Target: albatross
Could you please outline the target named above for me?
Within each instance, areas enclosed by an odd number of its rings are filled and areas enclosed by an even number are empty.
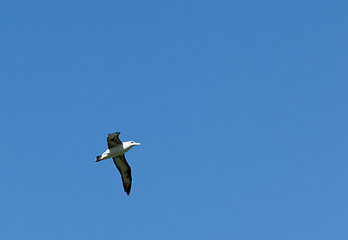
[[[128,196],[130,194],[132,179],[131,173],[131,169],[125,158],[125,153],[130,150],[133,146],[140,145],[140,143],[137,143],[133,141],[124,142],[120,141],[119,136],[120,132],[118,132],[114,133],[108,134],[107,141],[108,145],[108,149],[101,155],[97,156],[95,162],[98,162],[106,159],[113,158],[113,161],[121,175],[124,189]]]

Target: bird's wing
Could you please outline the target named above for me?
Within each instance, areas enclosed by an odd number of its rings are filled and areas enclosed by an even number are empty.
[[[117,133],[108,134],[107,140],[108,146],[109,149],[120,144],[122,144],[122,143],[119,138],[119,136],[120,132],[115,132]]]
[[[132,178],[131,173],[131,169],[126,160],[124,154],[122,154],[122,155],[114,157],[113,156],[113,160],[115,164],[121,175],[124,189],[128,196],[129,195],[131,188]]]

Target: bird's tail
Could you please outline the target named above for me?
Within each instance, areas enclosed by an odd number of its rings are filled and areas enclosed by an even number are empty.
[[[93,160],[96,162],[101,161],[101,155],[100,155],[96,157],[96,160]]]

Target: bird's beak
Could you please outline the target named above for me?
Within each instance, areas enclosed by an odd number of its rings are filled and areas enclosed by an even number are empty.
[[[134,145],[142,145],[139,143],[134,143]]]

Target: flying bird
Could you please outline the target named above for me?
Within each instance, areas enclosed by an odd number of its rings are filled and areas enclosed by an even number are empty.
[[[131,173],[131,169],[126,160],[125,157],[124,153],[125,153],[130,150],[133,146],[141,144],[133,141],[123,142],[120,141],[119,136],[120,132],[115,132],[117,133],[108,134],[107,141],[108,145],[108,149],[101,155],[97,156],[95,162],[99,162],[99,161],[111,158],[113,158],[114,163],[116,166],[121,175],[124,189],[128,196],[130,194],[132,179]]]

